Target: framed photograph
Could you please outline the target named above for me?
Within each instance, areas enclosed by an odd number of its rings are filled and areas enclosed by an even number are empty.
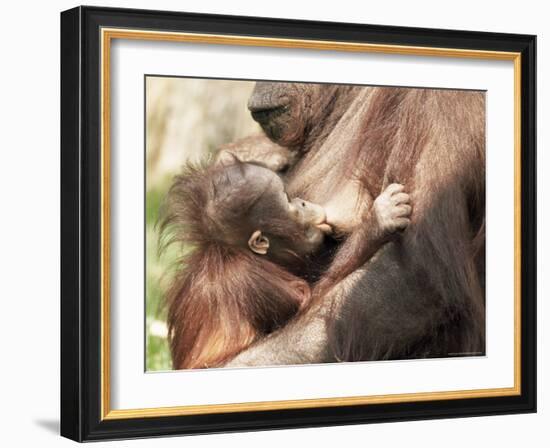
[[[61,272],[61,434],[76,441],[536,412],[536,345],[535,36],[88,7],[79,7],[61,13]]]

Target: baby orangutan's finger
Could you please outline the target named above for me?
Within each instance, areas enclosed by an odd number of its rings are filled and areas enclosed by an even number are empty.
[[[399,192],[399,193],[393,195],[391,199],[394,204],[396,205],[405,204],[410,202],[410,198],[408,194],[403,192]]]
[[[393,195],[400,192],[404,190],[404,186],[400,184],[396,183],[392,183],[394,184],[390,184],[384,191],[384,193],[386,193],[390,195]]]
[[[410,205],[406,204],[402,204],[394,208],[396,217],[409,217],[412,211],[412,207]]]

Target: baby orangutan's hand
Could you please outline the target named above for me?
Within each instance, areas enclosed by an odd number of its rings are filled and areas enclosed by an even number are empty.
[[[389,185],[375,200],[373,206],[373,211],[376,217],[379,226],[379,230],[385,235],[391,234],[399,230],[403,230],[410,224],[410,217],[412,209],[410,205],[410,199],[408,194],[404,192],[404,185],[394,183]]]

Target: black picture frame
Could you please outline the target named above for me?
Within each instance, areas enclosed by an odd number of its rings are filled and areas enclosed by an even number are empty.
[[[288,428],[536,412],[536,78],[536,36],[526,35],[291,20],[91,7],[78,7],[61,13],[61,374],[61,435],[77,441]],[[100,30],[104,27],[323,41],[368,43],[521,53],[521,361],[521,394],[510,396],[311,408],[118,419],[102,419],[101,404],[101,223],[100,76]]]

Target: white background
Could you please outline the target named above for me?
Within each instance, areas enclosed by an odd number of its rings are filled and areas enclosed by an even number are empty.
[[[58,438],[59,354],[59,27],[59,11],[77,4],[65,1],[11,3],[2,7],[2,68],[0,72],[2,140],[2,229],[0,235],[3,252],[3,312],[0,334],[2,349],[0,383],[1,442],[7,446],[40,445],[67,445],[71,442]],[[550,171],[549,157],[543,151],[544,125],[550,119],[548,91],[544,83],[549,58],[544,37],[550,33],[544,2],[523,1],[486,3],[475,1],[463,1],[459,3],[394,1],[377,4],[341,0],[336,3],[283,1],[267,2],[233,0],[229,2],[203,0],[110,2],[105,0],[91,4],[203,12],[325,20],[538,34],[538,110],[539,230],[548,226],[550,207],[542,205],[550,184],[542,176]],[[542,299],[547,295],[550,272],[546,262],[550,239],[539,231],[539,413],[535,415],[492,417],[284,431],[118,442],[110,446],[236,446],[240,447],[314,444],[324,446],[335,446],[344,443],[377,446],[461,447],[466,446],[547,446],[550,435],[550,412],[547,407],[550,397],[543,377],[548,361],[541,356],[549,340],[549,332],[542,329],[541,322],[550,318]]]
[[[147,408],[186,405],[303,399],[513,387],[514,233],[514,136],[513,132],[514,90],[513,62],[371,54],[346,53],[267,48],[253,50],[248,47],[230,46],[208,46],[182,43],[115,40],[111,47],[112,74],[111,78],[112,130],[112,229],[113,233],[111,303],[112,359],[111,404],[113,409]],[[144,373],[144,318],[144,285],[143,218],[144,164],[143,151],[144,75],[152,72],[163,75],[212,76],[217,77],[335,82],[462,88],[486,90],[487,124],[487,289],[487,356],[458,358],[266,368]]]

